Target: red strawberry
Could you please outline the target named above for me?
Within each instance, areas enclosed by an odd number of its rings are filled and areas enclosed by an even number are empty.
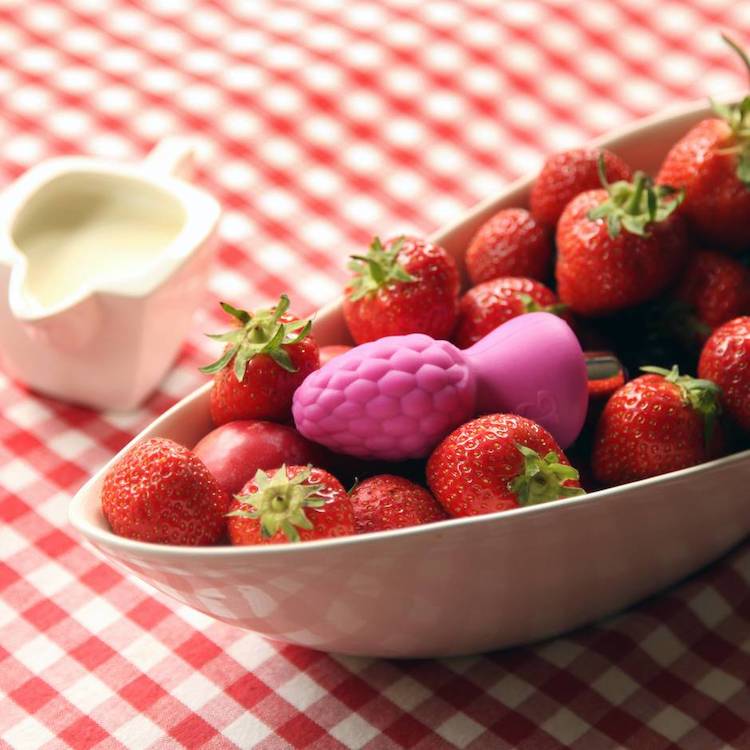
[[[547,159],[531,190],[530,201],[531,213],[540,224],[550,227],[554,227],[567,204],[579,193],[600,187],[597,165],[600,155],[604,158],[606,177],[611,182],[632,179],[631,169],[619,156],[605,149],[589,148],[579,148],[555,154]]]
[[[558,304],[556,295],[543,284],[528,278],[516,277],[501,277],[483,283],[470,289],[460,300],[458,322],[452,340],[461,348],[467,348],[506,321],[528,312],[543,311],[559,313],[565,308]]]
[[[552,253],[552,244],[548,233],[531,215],[527,210],[520,208],[508,208],[501,210],[482,225],[472,240],[466,253],[466,263],[467,271],[472,283],[476,284],[501,276],[524,276],[542,280],[546,280],[549,276]]]
[[[722,390],[722,402],[727,412],[744,430],[750,431],[750,316],[737,318],[724,324],[714,331],[706,343],[701,354],[698,367],[699,376],[715,382]]]
[[[287,425],[261,420],[237,420],[217,427],[201,438],[193,448],[194,453],[200,458],[220,485],[231,495],[237,493],[255,474],[258,469],[274,469],[286,462],[301,465],[311,463],[318,466],[328,466],[334,458],[325,448],[309,441],[293,428]]]
[[[209,471],[193,452],[171,440],[163,438],[152,438],[135,446],[112,467],[105,477],[101,493],[102,510],[112,529],[116,534],[140,541],[181,545],[210,545],[218,541],[225,529],[225,515],[230,503],[230,497],[218,484]]]
[[[687,234],[680,218],[673,213],[683,196],[670,197],[674,192],[666,186],[653,187],[647,176],[638,172],[633,183],[619,182],[582,193],[572,200],[563,212],[557,227],[557,242],[558,254],[556,272],[559,299],[577,313],[587,316],[599,316],[643,303],[656,296],[670,284],[682,266],[687,249]]]
[[[451,516],[476,515],[506,510],[572,496],[583,493],[578,484],[578,472],[570,466],[567,458],[554,439],[544,428],[524,417],[508,414],[488,414],[469,422],[456,429],[435,448],[427,463],[427,480],[433,494]]]
[[[317,343],[310,334],[311,324],[310,320],[300,320],[286,313],[290,300],[284,294],[274,309],[259,311],[252,315],[222,302],[221,307],[238,322],[238,326],[227,333],[210,336],[216,340],[228,342],[221,358],[200,370],[215,376],[210,398],[211,417],[217,426],[234,420],[257,419],[284,421],[290,418],[292,398],[295,391],[308,374],[319,367],[319,355]]]
[[[367,479],[358,484],[350,493],[357,533],[366,533],[407,527],[442,520],[447,517],[443,509],[426,489],[402,477],[385,474],[381,474]]]
[[[671,371],[654,367],[642,367],[647,374],[630,381],[614,393],[605,406],[597,427],[592,458],[592,469],[597,480],[607,486],[613,486],[681,469],[701,463],[719,454],[722,443],[721,429],[717,422],[719,411],[719,389],[713,382],[680,375],[676,365]]]
[[[338,480],[326,471],[308,466],[282,466],[271,474],[259,470],[234,499],[229,513],[228,528],[231,544],[239,545],[274,544],[305,541],[350,535],[355,533],[354,520],[351,503],[345,490]]]
[[[703,250],[693,254],[676,292],[676,298],[688,305],[699,326],[704,330],[703,340],[709,335],[711,330],[725,322],[741,315],[750,313],[750,271],[738,261],[719,252]]]
[[[359,344],[386,336],[419,332],[441,339],[449,337],[455,323],[458,302],[459,276],[455,261],[443,248],[423,240],[403,237],[387,242],[384,247],[376,236],[366,256],[353,256],[349,268],[354,271],[354,276],[347,288],[343,306],[344,317],[354,340]]]
[[[657,182],[672,185],[686,190],[686,199],[681,210],[706,244],[730,250],[741,250],[750,246],[750,119],[750,94],[739,103],[730,105],[714,104],[714,109],[718,117],[702,120],[674,145],[666,157],[657,176]],[[737,52],[750,73],[750,61],[744,52],[727,37],[722,37]]]

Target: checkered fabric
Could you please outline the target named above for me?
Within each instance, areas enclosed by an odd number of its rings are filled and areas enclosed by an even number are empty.
[[[164,135],[194,133],[206,142],[206,157],[198,181],[222,201],[221,246],[209,289],[177,364],[145,408],[130,414],[100,414],[40,397],[0,376],[0,748],[430,748],[750,748],[750,547],[742,547],[691,580],[621,615],[545,644],[469,658],[405,663],[340,657],[273,643],[206,618],[117,573],[83,548],[65,520],[68,500],[81,483],[151,419],[205,380],[196,370],[214,351],[201,332],[215,328],[217,297],[254,307],[289,289],[296,311],[308,312],[338,294],[348,253],[362,249],[373,233],[430,232],[514,177],[538,167],[543,156],[673,103],[741,88],[745,78],[717,36],[725,28],[750,44],[750,4],[744,0],[524,2],[520,1],[330,0],[1,0],[0,10],[0,179],[4,185],[44,157],[70,152],[138,160]]]

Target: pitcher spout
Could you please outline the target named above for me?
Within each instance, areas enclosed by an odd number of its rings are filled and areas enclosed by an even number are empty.
[[[66,353],[75,353],[85,348],[98,333],[102,318],[100,304],[95,294],[89,293],[71,301],[58,309],[50,309],[34,303],[32,298],[24,291],[24,263],[18,263],[11,272],[8,294],[8,301],[11,314],[26,332],[30,340],[37,344]]]

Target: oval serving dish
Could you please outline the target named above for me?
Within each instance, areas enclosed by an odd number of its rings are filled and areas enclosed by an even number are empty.
[[[332,652],[383,657],[439,657],[480,652],[547,638],[630,605],[689,574],[724,553],[750,533],[747,487],[750,483],[750,450],[695,467],[576,498],[489,515],[453,520],[416,528],[293,545],[190,548],[142,543],[113,535],[100,510],[100,488],[111,461],[78,492],[70,506],[70,522],[109,562],[132,573],[177,600],[222,621],[280,640]],[[669,147],[691,126],[710,113],[704,102],[691,104],[638,122],[596,142],[619,152],[632,166],[654,172]],[[133,441],[161,435],[192,447],[210,428],[208,383],[164,414]],[[517,181],[431,238],[459,258],[479,225],[502,206],[525,205],[534,176]],[[321,345],[349,341],[338,301],[318,312],[314,330]]]

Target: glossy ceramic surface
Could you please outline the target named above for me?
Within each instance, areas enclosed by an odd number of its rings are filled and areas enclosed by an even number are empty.
[[[70,508],[70,521],[104,557],[174,598],[220,620],[285,641],[329,651],[373,656],[422,657],[472,653],[533,641],[554,635],[622,608],[686,576],[737,544],[750,532],[747,488],[750,483],[750,451],[683,471],[556,503],[398,531],[305,544],[257,548],[183,548],[144,544],[117,537],[110,532],[100,510],[99,494],[106,467],[76,494]],[[670,144],[709,111],[702,102],[655,117],[599,141],[616,149],[635,167],[653,171]],[[136,439],[162,435],[192,446],[209,429],[208,384],[171,409]],[[478,225],[500,207],[524,204],[533,177],[517,182],[432,238],[459,258]],[[315,331],[322,345],[349,341],[337,302],[317,314]]]
[[[190,175],[194,144],[186,139],[167,139],[140,164],[127,165],[80,157],[53,158],[30,169],[0,196],[0,358],[6,373],[44,394],[101,409],[129,409],[135,407],[158,384],[175,357],[206,285],[215,229],[221,212],[215,199],[184,181]],[[78,257],[79,268],[54,267],[54,253],[76,249],[75,242],[87,242],[91,257]],[[78,281],[64,294],[55,294],[56,286],[73,278]],[[106,263],[108,253],[114,261],[114,249],[119,247],[119,263]],[[87,234],[80,235],[81,226],[98,221]],[[152,226],[153,237],[143,238],[144,226]],[[101,269],[93,269],[101,255]],[[30,294],[29,288],[36,289],[41,295]],[[156,242],[154,250],[143,245]]]

